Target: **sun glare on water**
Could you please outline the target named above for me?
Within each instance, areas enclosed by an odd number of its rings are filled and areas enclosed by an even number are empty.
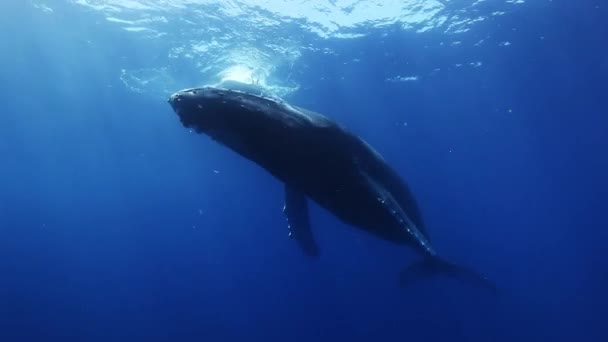
[[[230,81],[235,81],[247,84],[265,85],[265,75],[259,72],[257,72],[252,68],[247,66],[241,65],[234,65],[220,72],[221,82]]]
[[[285,86],[278,84],[273,84],[271,75],[272,75],[274,69],[273,65],[258,63],[236,63],[223,69],[223,70],[216,74],[216,76],[219,81],[217,85],[232,81],[241,83],[245,85],[251,85],[255,87],[248,90],[257,89],[257,91],[262,88],[267,96],[282,97],[287,96],[299,89],[299,85],[291,85]]]

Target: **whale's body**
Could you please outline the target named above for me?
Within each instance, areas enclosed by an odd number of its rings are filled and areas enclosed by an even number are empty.
[[[285,213],[289,223],[290,233],[308,255],[317,255],[319,251],[311,230],[308,217],[307,198],[311,199],[346,223],[388,241],[412,247],[424,257],[424,261],[412,265],[404,275],[434,271],[453,274],[465,274],[477,279],[486,279],[466,269],[447,262],[440,258],[432,247],[417,204],[412,193],[406,184],[377,151],[362,139],[323,115],[293,106],[281,100],[247,92],[216,87],[205,87],[183,90],[172,95],[169,100],[184,126],[208,135],[248,159],[256,163],[285,184]]]

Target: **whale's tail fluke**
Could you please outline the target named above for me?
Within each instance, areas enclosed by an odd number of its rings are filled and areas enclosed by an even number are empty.
[[[488,290],[493,293],[497,293],[497,287],[493,282],[483,275],[469,268],[458,265],[437,257],[428,257],[411,265],[410,265],[401,272],[401,285],[406,286],[414,281],[418,278],[441,275],[462,279],[475,284]]]

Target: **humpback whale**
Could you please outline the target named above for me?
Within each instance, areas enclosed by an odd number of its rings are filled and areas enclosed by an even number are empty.
[[[485,277],[470,269],[453,263],[440,256],[433,247],[416,200],[405,182],[377,151],[364,140],[329,118],[318,113],[292,105],[279,98],[267,96],[257,91],[249,91],[248,87],[224,87],[220,85],[181,90],[171,95],[168,101],[178,116],[183,126],[208,136],[262,167],[277,179],[283,182],[285,187],[284,212],[288,222],[289,234],[307,255],[319,256],[319,248],[311,230],[307,204],[309,198],[346,223],[384,240],[414,248],[423,258],[401,271],[401,281],[405,284],[417,276],[439,274],[466,278],[494,291],[495,285]]]

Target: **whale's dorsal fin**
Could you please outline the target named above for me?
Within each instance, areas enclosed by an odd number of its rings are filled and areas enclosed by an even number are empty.
[[[286,216],[289,230],[289,236],[295,240],[306,255],[313,256],[319,256],[319,249],[311,230],[308,209],[307,197],[302,193],[286,184],[285,187],[285,204],[283,210]]]

